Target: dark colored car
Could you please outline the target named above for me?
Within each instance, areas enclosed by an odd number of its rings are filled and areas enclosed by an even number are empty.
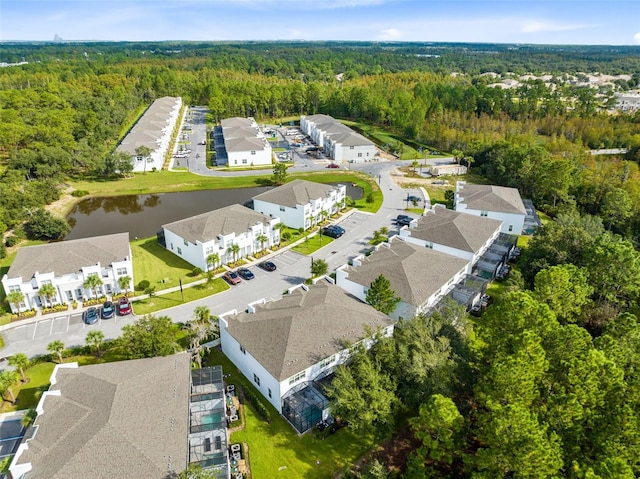
[[[240,277],[234,272],[232,271],[226,271],[228,272],[224,273],[223,277],[229,284],[234,285],[239,284],[241,281]]]
[[[258,264],[259,265],[257,266],[266,271],[270,271],[271,272],[276,270],[277,269],[275,264],[273,262],[269,261],[265,261]]]
[[[113,317],[115,313],[115,309],[113,303],[110,301],[106,301],[103,303],[102,312],[102,319],[109,319]]]
[[[337,164],[335,163],[331,163],[327,165],[326,168],[339,168],[341,167]]]
[[[90,307],[85,311],[84,316],[84,322],[89,325],[94,324],[98,321],[98,312],[96,308],[94,307]]]
[[[337,239],[343,235],[345,231],[342,227],[335,225],[331,225],[322,229],[322,234],[329,237]]]
[[[118,304],[118,308],[119,314],[123,316],[126,315],[130,314],[132,311],[131,305],[129,301],[126,297],[123,297],[119,299]]]
[[[407,215],[399,215],[396,219],[396,224],[399,226],[406,226],[410,225],[411,221],[413,221],[413,218]]]
[[[407,197],[407,201],[416,202],[421,202],[422,200],[423,199],[417,196],[416,196],[411,195]]]
[[[255,277],[254,275],[249,269],[245,268],[241,268],[236,271],[236,272],[242,279],[246,280],[250,280],[254,278]]]

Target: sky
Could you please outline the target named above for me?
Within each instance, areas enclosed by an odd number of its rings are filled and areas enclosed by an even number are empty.
[[[640,0],[504,0],[498,1],[466,0],[202,0],[0,0],[0,41],[52,41],[56,35],[65,40],[139,41],[186,40],[190,41],[297,40],[317,41],[326,40],[457,42],[599,45],[640,45]]]

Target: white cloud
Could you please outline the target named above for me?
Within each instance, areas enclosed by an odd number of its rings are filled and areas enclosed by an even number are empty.
[[[636,33],[633,37],[636,43],[640,44],[640,32]]]
[[[387,28],[389,29],[384,29],[380,32],[378,36],[377,36],[379,40],[385,41],[389,41],[398,40],[402,39],[404,36],[403,32],[395,28]]]
[[[525,33],[556,32],[579,30],[589,28],[589,25],[579,24],[561,24],[552,22],[532,20],[523,24],[521,31]]]

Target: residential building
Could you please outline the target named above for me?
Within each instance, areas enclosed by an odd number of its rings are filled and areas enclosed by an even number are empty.
[[[235,118],[222,119],[221,124],[223,138],[228,160],[228,166],[235,167],[267,165],[272,165],[272,149],[270,144],[261,131],[253,118]]]
[[[378,152],[376,145],[362,135],[327,115],[317,114],[319,115],[302,116],[300,122],[300,127],[325,154],[337,162],[352,162],[359,163],[373,160]]]
[[[366,301],[366,296],[371,284],[382,274],[389,281],[391,288],[400,301],[390,316],[394,319],[410,319],[434,306],[442,296],[446,295],[453,286],[462,279],[469,269],[469,260],[457,257],[432,249],[410,243],[396,236],[388,243],[382,243],[368,256],[362,255],[352,260],[352,266],[344,265],[336,270],[336,284],[360,300]]]
[[[331,185],[302,180],[295,180],[265,192],[253,198],[253,209],[258,212],[275,217],[279,217],[283,224],[292,228],[302,228],[306,230],[331,215],[336,213],[345,207],[346,195],[346,185]]]
[[[178,476],[191,462],[214,468],[220,478],[229,478],[226,423],[219,427],[201,428],[197,422],[203,414],[202,391],[204,385],[203,374],[222,393],[217,395],[210,386],[207,390],[212,400],[221,394],[222,414],[224,419],[224,395],[221,369],[212,371],[207,368],[190,372],[191,360],[189,353],[180,353],[175,355],[107,363],[78,367],[77,363],[58,364],[52,372],[50,389],[43,394],[37,406],[38,415],[33,426],[27,431],[10,466],[13,479],[70,479],[130,477],[140,479],[162,479]],[[205,436],[209,438],[209,463],[198,448]],[[217,414],[212,405],[208,415]]]
[[[218,254],[219,264],[227,264],[246,256],[254,254],[272,246],[280,243],[280,231],[274,226],[281,222],[278,217],[271,217],[263,214],[241,205],[236,204],[164,225],[160,237],[160,242],[170,251],[197,267],[205,271],[218,265],[208,265],[207,258],[213,254]],[[238,247],[235,254],[232,249],[234,244]]]
[[[358,343],[368,348],[372,343],[371,333],[378,331],[389,337],[393,331],[393,322],[389,317],[352,297],[343,290],[323,278],[311,286],[301,285],[293,288],[279,300],[270,302],[263,300],[249,305],[246,311],[231,311],[220,316],[219,320],[222,351],[242,372],[271,404],[301,433],[306,431],[328,416],[328,403],[316,381],[331,374],[337,365],[345,362],[350,356],[352,347]]]
[[[119,278],[128,276],[130,280],[127,290],[133,290],[133,265],[128,232],[109,235],[78,239],[20,248],[8,272],[2,277],[2,285],[7,294],[13,291],[19,291],[25,296],[19,310],[37,309],[47,306],[49,302],[53,304],[68,304],[74,301],[82,302],[86,298],[123,292],[119,285]],[[39,289],[45,284],[52,284],[55,288],[55,295],[45,299]],[[84,287],[86,279],[93,275],[98,276],[102,283],[94,289]],[[12,312],[18,312],[16,305],[11,304]]]
[[[178,123],[182,106],[182,99],[178,97],[164,97],[154,101],[151,105],[129,132],[116,149],[131,155],[135,171],[142,172],[162,169],[170,147],[173,133]],[[136,150],[142,146],[148,147],[151,152],[150,157],[144,158],[137,154]]]
[[[503,221],[501,232],[516,235],[522,234],[527,212],[518,190],[513,188],[489,185],[480,185],[468,184],[463,181],[457,181],[454,203],[456,211]]]
[[[399,236],[409,243],[439,251],[469,261],[467,273],[471,273],[472,269],[484,252],[488,250],[493,242],[499,237],[502,226],[502,221],[447,209],[442,205],[436,204],[414,223],[416,227],[405,227],[400,230]]]

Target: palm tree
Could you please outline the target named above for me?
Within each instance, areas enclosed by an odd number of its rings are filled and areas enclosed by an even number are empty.
[[[240,248],[238,244],[234,243],[231,243],[227,249],[227,253],[231,253],[233,256],[233,261],[235,264],[237,254],[240,250]]]
[[[87,289],[91,289],[94,293],[95,298],[98,298],[98,294],[97,290],[103,283],[97,274],[90,274],[86,279],[84,283],[83,282],[83,287]]]
[[[63,359],[62,354],[65,349],[65,347],[64,343],[60,340],[56,340],[50,343],[49,343],[46,350],[52,353],[57,354],[59,362],[59,363],[63,363]]]
[[[203,306],[199,306],[194,309],[194,320],[187,323],[187,327],[190,331],[190,347],[193,357],[198,364],[199,369],[202,367],[202,349],[201,342],[208,336],[212,329],[212,318],[209,307]]]
[[[261,247],[261,251],[262,251],[266,248],[264,248],[264,243],[266,243],[269,239],[266,235],[262,234],[261,234],[256,238],[258,242],[260,242]]]
[[[466,171],[470,172],[471,168],[472,165],[475,160],[474,159],[472,156],[466,156],[463,158],[466,163],[467,163],[468,170]]]
[[[11,403],[15,405],[16,399],[15,395],[12,390],[11,387],[17,383],[20,379],[18,372],[14,370],[5,370],[0,373],[0,390],[4,396],[4,393],[9,393]]]
[[[52,298],[56,296],[57,291],[54,285],[50,283],[45,283],[40,287],[39,292],[40,296],[44,298],[46,303],[49,303],[50,306],[53,307],[53,303]]]
[[[87,335],[85,341],[88,346],[96,351],[96,356],[99,357],[101,356],[101,347],[104,341],[105,337],[104,333],[100,330],[91,330]]]
[[[29,367],[30,362],[26,354],[22,353],[18,353],[8,358],[8,365],[15,367],[18,372],[20,373],[21,379],[23,383],[27,381],[24,370]]]
[[[23,302],[24,298],[24,294],[20,291],[11,291],[6,297],[8,302],[12,305],[13,305],[19,317],[20,313],[20,304]]]
[[[34,422],[37,417],[37,412],[35,408],[30,408],[22,417],[20,421],[22,426],[25,428],[27,428]]]
[[[206,261],[207,259],[207,263],[208,267],[210,264],[211,268],[211,269],[215,269],[218,264],[220,261],[220,257],[219,253],[213,253],[209,255],[208,255]]]
[[[380,231],[381,235],[388,236],[389,230],[389,228],[385,226],[384,226],[382,227],[381,227],[379,231]]]
[[[128,276],[123,276],[119,278],[118,279],[118,285],[120,289],[125,291],[125,296],[128,296],[129,289],[131,281],[131,278]]]

